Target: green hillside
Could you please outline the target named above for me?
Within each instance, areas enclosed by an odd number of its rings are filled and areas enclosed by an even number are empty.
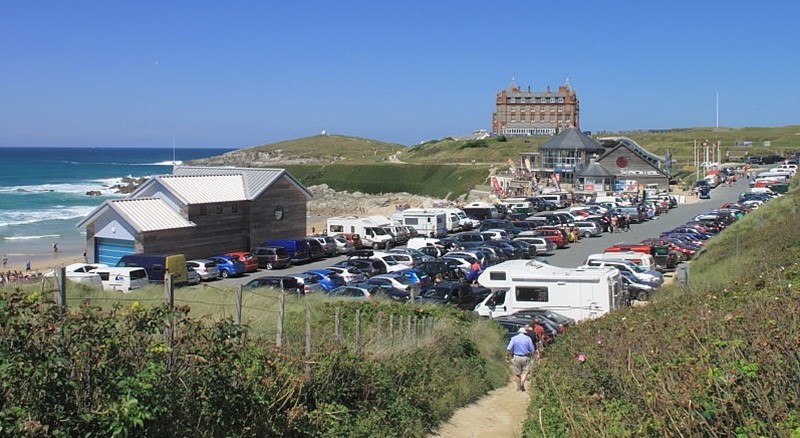
[[[242,152],[266,152],[280,150],[288,155],[297,157],[318,158],[328,161],[334,161],[345,160],[349,162],[373,162],[378,161],[405,148],[405,146],[376,140],[348,136],[324,134],[246,148]]]
[[[716,237],[700,257],[691,263],[689,287],[672,286],[657,294],[648,306],[625,309],[576,327],[545,352],[541,366],[536,368],[525,434],[530,437],[583,436],[611,437],[714,436],[759,437],[800,436],[800,294],[797,287],[800,280],[800,229],[795,224],[800,206],[800,191],[794,190],[754,211]]]

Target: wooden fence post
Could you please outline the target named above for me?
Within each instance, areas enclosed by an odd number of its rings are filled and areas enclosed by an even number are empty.
[[[408,315],[407,320],[406,337],[410,337],[411,335],[411,324],[412,316],[410,315]]]
[[[285,303],[285,292],[282,291],[279,296],[278,307],[278,312],[276,334],[276,347],[281,348],[283,341],[283,327]]]
[[[234,321],[236,325],[241,325],[242,319],[243,285],[239,284],[236,291],[235,298],[234,317]]]
[[[335,310],[334,333],[335,341],[340,343],[341,339],[340,326],[340,308],[336,306]]]
[[[360,309],[356,309],[355,314],[355,340],[356,354],[359,355],[361,354],[361,330],[360,313]]]
[[[305,322],[305,368],[306,374],[310,374],[310,365],[309,363],[311,355],[311,310],[307,303],[306,307]]]
[[[392,313],[389,318],[389,337],[393,345],[394,337],[394,316]]]
[[[166,345],[169,352],[167,355],[167,368],[172,369],[172,359],[173,355],[172,351],[174,331],[174,318],[173,314],[174,308],[174,291],[172,275],[166,270],[164,277],[164,286],[165,302],[170,312],[165,322],[165,328],[164,332]]]
[[[66,268],[61,266],[58,277],[56,278],[58,289],[56,292],[55,300],[59,309],[59,314],[62,318],[66,313],[66,291],[67,287],[66,274]]]

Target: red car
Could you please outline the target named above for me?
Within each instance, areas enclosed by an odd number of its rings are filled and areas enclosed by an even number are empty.
[[[562,230],[554,228],[537,228],[536,230],[540,236],[552,241],[556,244],[557,248],[561,249],[566,247],[569,241],[565,238]]]
[[[254,272],[258,271],[258,260],[251,252],[243,251],[233,251],[225,253],[226,256],[235,257],[245,265],[245,272]]]

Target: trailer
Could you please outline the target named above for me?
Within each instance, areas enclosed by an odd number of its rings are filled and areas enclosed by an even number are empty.
[[[492,293],[474,309],[479,316],[493,318],[512,314],[523,310],[534,309],[548,309],[572,318],[578,321],[598,317],[623,306],[627,303],[619,272],[616,268],[598,267],[563,268],[532,260],[510,260],[485,269],[478,279],[480,285],[491,289]]]

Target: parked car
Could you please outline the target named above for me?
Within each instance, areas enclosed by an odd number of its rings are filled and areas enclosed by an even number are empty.
[[[327,293],[337,287],[345,285],[344,279],[336,271],[327,269],[313,269],[302,273],[311,276],[315,276],[318,282]]]
[[[552,240],[541,237],[518,237],[513,240],[520,241],[524,241],[535,247],[537,256],[540,255],[549,255],[554,253],[556,248],[556,244]]]
[[[215,262],[209,259],[198,259],[186,261],[187,269],[190,267],[196,271],[202,281],[208,281],[217,280],[220,276],[220,272]]]
[[[245,271],[249,273],[258,271],[259,265],[258,259],[250,252],[246,251],[234,251],[226,253],[225,252],[225,256],[235,257],[245,265]]]
[[[196,285],[200,283],[201,281],[199,274],[190,266],[189,266],[187,262],[187,285]]]
[[[347,267],[355,267],[364,273],[365,276],[369,277],[386,272],[385,265],[384,263],[370,259],[364,258],[355,258],[351,259],[345,260],[336,263],[334,266]]]
[[[263,246],[257,248],[255,251],[255,256],[257,259],[259,267],[269,270],[291,267],[291,259],[289,253],[284,247],[278,246]]]
[[[303,286],[295,277],[287,276],[265,276],[256,278],[244,284],[243,288],[247,289],[262,288],[267,287],[277,289],[281,289],[295,293],[304,293]]]
[[[216,264],[221,277],[225,278],[241,276],[245,274],[245,264],[229,256],[213,256],[208,259]]]
[[[344,279],[345,283],[348,283],[365,280],[368,277],[359,268],[352,266],[332,266],[324,268],[328,270],[334,271],[340,275]]]
[[[360,234],[356,233],[340,233],[336,236],[341,236],[353,245],[355,250],[359,250],[364,248],[364,246]]]
[[[404,275],[399,273],[388,273],[386,274],[381,274],[370,278],[368,282],[375,284],[384,284],[411,293],[412,289],[414,290],[416,295],[420,294],[421,287],[419,281],[414,281],[411,276]]]
[[[326,255],[325,251],[322,245],[319,241],[312,237],[313,238],[305,238],[305,240],[308,244],[309,249],[309,253],[312,261],[322,260]]]
[[[342,235],[338,235],[333,238],[335,243],[337,246],[337,254],[347,254],[352,251],[356,249],[354,245],[343,236]]]
[[[326,291],[322,284],[319,283],[319,276],[306,273],[299,273],[295,274],[290,274],[287,276],[294,278],[297,282],[299,286],[298,287],[303,295],[311,294],[316,293],[325,293]]]
[[[447,281],[437,284],[425,292],[422,296],[423,301],[440,304],[450,304],[464,310],[473,310],[478,303],[482,301],[491,293],[490,289],[480,286],[473,286],[468,283],[459,281]]]
[[[336,242],[333,237],[327,236],[312,236],[311,238],[317,240],[322,246],[323,252],[325,257],[332,257],[338,253],[338,246]]]
[[[370,283],[366,281],[362,281],[348,285],[339,287],[328,293],[328,296],[338,298],[364,299],[364,300],[383,296],[398,301],[407,301],[410,295],[404,291],[379,284]]]
[[[576,221],[575,225],[578,229],[581,237],[587,238],[601,235],[603,231],[601,227],[595,222],[591,221]]]

